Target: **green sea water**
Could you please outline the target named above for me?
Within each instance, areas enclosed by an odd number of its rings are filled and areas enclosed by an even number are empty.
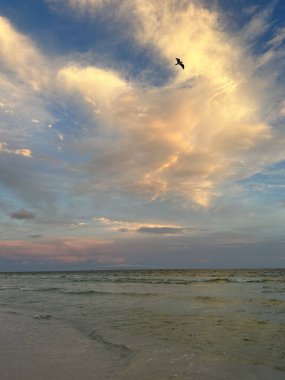
[[[0,274],[0,315],[3,323],[0,333],[0,378],[28,379],[34,373],[36,379],[111,379],[234,379],[285,379],[285,270],[166,270],[18,273]],[[13,349],[31,354],[26,357],[22,355],[18,370],[5,364],[9,354],[13,355]],[[43,353],[38,359],[40,364],[33,368],[33,363],[24,363],[39,351]],[[59,374],[59,369],[64,367],[66,371]],[[45,368],[49,368],[48,375]]]

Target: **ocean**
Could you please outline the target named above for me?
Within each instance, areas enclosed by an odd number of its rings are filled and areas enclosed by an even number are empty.
[[[140,270],[68,272],[0,273],[0,378],[18,380],[62,380],[117,379],[121,380],[212,379],[254,379],[263,380],[285,379],[285,270]]]

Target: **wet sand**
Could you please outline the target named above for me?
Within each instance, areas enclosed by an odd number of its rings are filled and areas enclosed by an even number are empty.
[[[74,380],[72,379],[93,380],[101,377],[104,372],[106,379],[113,378],[112,374],[108,375],[110,364],[107,362],[105,357],[103,362],[100,352],[100,347],[96,347],[96,344],[83,336],[75,330],[67,327],[58,321],[48,320],[37,320],[31,315],[16,314],[15,312],[0,312],[0,379],[23,380]]]
[[[118,363],[112,366],[114,356],[102,351],[101,345],[92,339],[88,339],[77,331],[62,324],[59,320],[47,319],[39,319],[32,316],[6,310],[4,313],[0,311],[0,378],[15,380],[78,380],[129,379],[149,380],[153,379],[153,373],[157,373],[156,380],[175,379],[186,379],[184,375],[179,376],[179,368],[186,365],[184,360],[188,359],[189,368],[191,365],[193,370],[191,380],[200,380],[237,379],[250,380],[254,379],[263,380],[283,380],[284,373],[277,371],[274,374],[265,367],[260,367],[257,374],[255,367],[242,365],[233,365],[232,370],[234,370],[233,377],[230,376],[227,370],[217,371],[221,367],[216,358],[208,356],[201,358],[177,356],[176,360],[169,359],[174,371],[169,371],[169,368],[161,363],[161,369],[156,368],[160,359],[150,360],[141,356],[133,359],[127,369],[118,372]],[[168,360],[164,353],[164,360]]]

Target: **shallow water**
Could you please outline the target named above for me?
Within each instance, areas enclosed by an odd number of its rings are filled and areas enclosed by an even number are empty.
[[[285,270],[146,270],[142,271],[115,271],[0,274],[0,307],[1,319],[9,325],[0,337],[0,346],[5,352],[5,343],[12,354],[13,344],[19,346],[18,336],[22,334],[22,352],[35,352],[40,349],[43,354],[41,358],[43,362],[37,369],[37,375],[44,379],[44,361],[46,357],[54,363],[60,357],[66,367],[72,368],[71,357],[74,364],[78,359],[81,368],[67,372],[66,379],[173,379],[285,379]],[[12,370],[5,366],[5,377],[21,379],[20,373],[28,375],[27,369],[14,375]],[[11,331],[11,323],[17,324],[17,334]],[[57,379],[55,373],[48,373],[49,378]]]

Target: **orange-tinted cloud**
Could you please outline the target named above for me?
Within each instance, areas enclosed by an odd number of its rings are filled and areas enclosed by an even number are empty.
[[[78,92],[101,121],[114,138],[90,141],[81,145],[89,151],[96,151],[93,161],[86,165],[88,171],[95,179],[96,185],[133,193],[151,200],[176,196],[182,196],[204,207],[208,207],[214,197],[219,196],[222,182],[230,178],[240,178],[256,172],[262,147],[273,139],[272,128],[263,117],[263,100],[261,84],[252,74],[254,67],[250,68],[244,64],[245,59],[254,62],[249,52],[244,49],[242,40],[232,37],[221,27],[218,12],[207,9],[196,1],[183,2],[169,1],[158,3],[148,0],[134,0],[129,2],[123,2],[125,13],[133,15],[134,36],[139,44],[153,47],[157,53],[173,70],[174,77],[162,87],[154,88],[145,84],[129,83],[118,73],[90,66],[83,69],[75,64],[59,70],[58,77],[64,88]],[[73,0],[69,2],[70,6],[83,12],[101,9],[106,2]],[[184,60],[185,70],[174,66],[176,55]],[[270,162],[272,151],[262,162]],[[123,17],[119,11],[111,17]],[[243,164],[250,161],[250,165]]]
[[[15,149],[11,149],[7,148],[7,143],[1,143],[0,141],[0,154],[1,152],[3,153],[14,154],[19,155],[24,157],[28,157],[31,158],[32,156],[32,151],[29,149],[25,148]]]
[[[150,201],[181,196],[193,203],[205,207],[210,206],[214,198],[221,195],[224,181],[243,178],[253,174],[263,166],[274,161],[282,156],[278,142],[268,120],[264,118],[265,93],[270,84],[270,79],[260,78],[255,72],[254,58],[244,46],[242,38],[235,38],[222,28],[219,12],[207,9],[197,1],[182,2],[165,0],[161,3],[145,0],[122,1],[120,7],[115,1],[71,0],[67,4],[83,13],[91,9],[103,11],[104,5],[112,3],[115,9],[123,7],[125,12],[113,12],[110,17],[120,18],[134,31],[133,37],[141,47],[151,47],[157,56],[168,68],[172,68],[172,75],[163,86],[157,87],[127,78],[122,71],[87,65],[75,59],[70,63],[68,57],[59,63],[49,62],[36,48],[31,40],[17,32],[6,19],[0,18],[0,42],[5,52],[1,59],[14,70],[21,79],[32,86],[37,91],[44,87],[42,77],[50,91],[66,100],[76,94],[92,112],[88,114],[90,124],[95,126],[93,133],[90,127],[88,138],[71,142],[71,148],[93,157],[78,169],[87,172],[94,187],[139,196]],[[13,153],[29,157],[33,154],[27,149],[15,149]],[[182,58],[185,64],[185,70],[174,66],[176,56]],[[251,25],[257,34],[261,29]],[[52,5],[63,3],[55,0]],[[66,141],[60,133],[59,139]],[[266,144],[269,148],[264,150]]]

